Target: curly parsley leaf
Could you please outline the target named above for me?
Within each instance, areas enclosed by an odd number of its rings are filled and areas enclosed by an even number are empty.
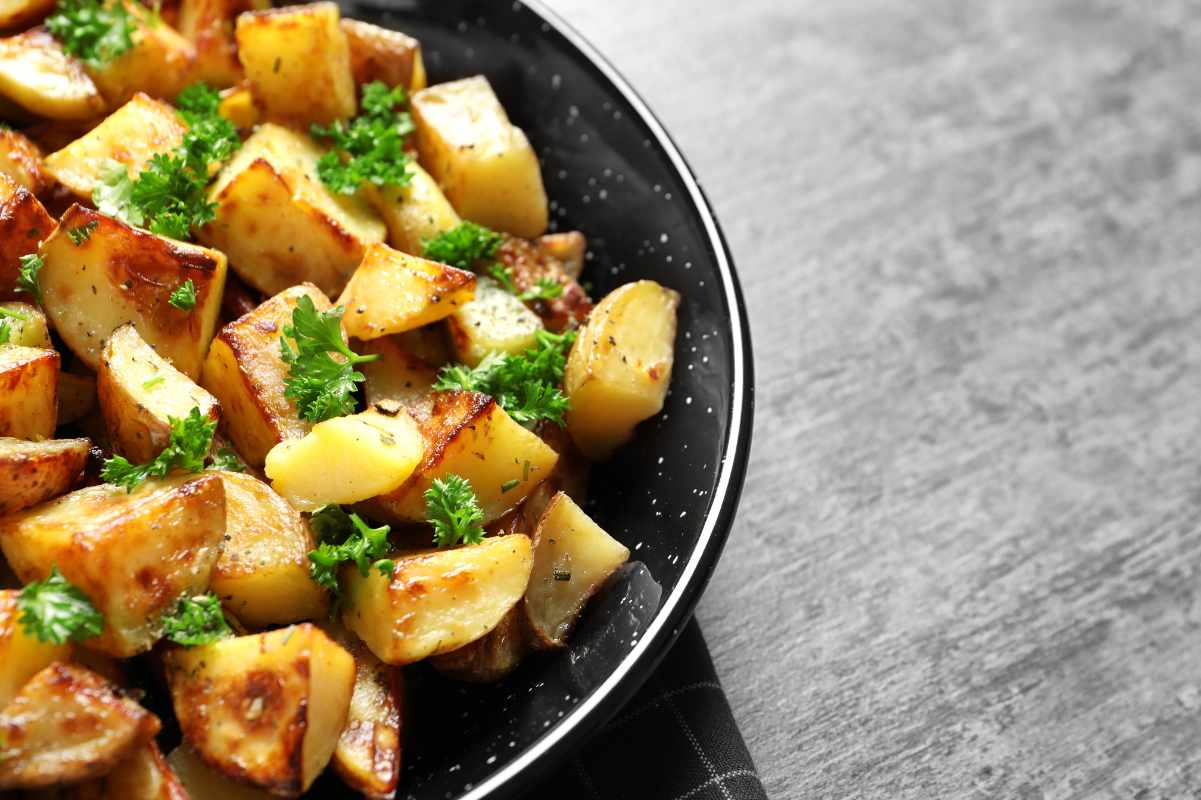
[[[385,574],[390,573],[393,563],[384,557],[390,549],[388,537],[391,528],[386,525],[374,528],[368,525],[358,514],[345,512],[339,505],[328,505],[312,515],[310,525],[319,542],[319,546],[308,554],[310,561],[310,574],[314,581],[333,592],[336,598],[339,592],[337,576],[338,568],[344,563],[354,563],[362,576],[366,576],[373,567]]]
[[[455,227],[425,242],[423,246],[422,257],[464,270],[476,270],[478,265],[493,258],[503,241],[503,235],[470,221],[464,221]],[[503,272],[505,279],[497,279],[512,292],[512,283],[506,280],[509,276],[507,270]]]
[[[19,257],[19,272],[16,287],[16,291],[30,293],[40,306],[42,303],[42,296],[37,276],[44,265],[44,260],[39,254],[28,254]]]
[[[534,286],[517,295],[524,302],[555,299],[563,293],[563,285],[550,278],[543,277],[537,279]]]
[[[54,566],[46,580],[28,583],[18,594],[17,607],[20,614],[19,620],[26,634],[36,637],[39,641],[60,644],[73,640],[77,641],[100,635],[104,627],[104,618],[89,599],[80,589],[69,582]]]
[[[171,432],[168,445],[155,459],[145,464],[135,465],[122,456],[116,456],[105,460],[100,477],[107,483],[123,487],[130,492],[150,477],[163,477],[172,471],[201,472],[204,468],[204,462],[210,448],[217,422],[202,415],[198,408],[193,408],[185,418],[169,417]]]
[[[132,33],[137,29],[135,20],[121,0],[106,2],[99,0],[59,0],[55,12],[45,19],[46,28],[61,42],[66,52],[79,58],[93,68],[101,68],[133,47]]]
[[[343,337],[341,322],[343,310],[340,306],[325,312],[317,312],[311,298],[306,295],[301,297],[293,310],[292,323],[284,328],[280,341],[281,357],[290,368],[285,383],[285,396],[295,404],[301,418],[316,422],[352,413],[355,408],[354,391],[356,384],[365,380],[364,375],[353,368],[357,365],[375,360],[377,355],[358,355],[351,350]]]
[[[213,593],[191,597],[181,597],[174,611],[163,618],[163,635],[175,643],[189,647],[207,645],[234,635],[225,617],[219,600]]]
[[[170,305],[180,310],[189,311],[195,308],[197,301],[196,289],[192,279],[188,279],[173,291],[168,301]]]
[[[434,527],[434,544],[439,547],[449,547],[461,542],[467,544],[477,544],[481,542],[484,534],[482,526],[484,515],[472,486],[468,480],[456,474],[452,474],[443,479],[434,479],[429,489],[424,494],[427,521]]]
[[[413,124],[407,110],[407,96],[403,87],[390,88],[384,83],[377,81],[364,85],[363,89],[360,114],[348,122],[339,120],[328,126],[312,125],[310,131],[315,138],[329,141],[332,148],[319,159],[317,166],[318,177],[332,190],[345,194],[353,194],[364,182],[379,186],[406,186],[413,176],[408,169],[410,158],[404,149],[405,138],[413,131]]]
[[[245,472],[246,466],[236,452],[231,447],[222,447],[210,458],[210,468],[235,472]]]
[[[68,229],[67,233],[70,239],[77,247],[82,245],[87,241],[91,234],[98,224],[98,220],[92,220],[82,225],[74,228]]]

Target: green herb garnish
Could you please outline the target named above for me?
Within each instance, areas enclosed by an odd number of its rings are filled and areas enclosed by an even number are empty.
[[[224,615],[219,599],[213,593],[180,598],[174,611],[163,618],[163,635],[175,643],[189,647],[211,644],[222,639],[233,637],[233,633]]]
[[[59,0],[54,13],[45,19],[46,28],[59,40],[66,52],[82,60],[94,68],[101,68],[133,47],[132,33],[137,29],[135,20],[121,0],[113,2],[102,2],[98,0]]]
[[[246,466],[235,451],[229,447],[222,447],[211,457],[210,464],[210,468],[235,472],[245,472]]]
[[[28,254],[19,257],[19,272],[16,287],[16,291],[30,293],[40,306],[42,303],[42,296],[37,276],[44,265],[44,260],[39,254]]]
[[[353,561],[362,576],[367,576],[373,566],[383,574],[389,574],[394,563],[384,557],[390,549],[388,538],[390,527],[386,525],[375,528],[370,527],[358,514],[345,512],[339,505],[328,505],[311,516],[310,525],[319,542],[317,549],[309,552],[310,574],[314,581],[333,592],[336,598],[339,592],[337,573],[339,565]]]
[[[386,84],[376,81],[363,86],[361,113],[348,123],[339,120],[328,126],[312,125],[310,131],[315,138],[329,140],[333,148],[318,159],[317,175],[328,188],[340,193],[353,195],[364,182],[377,186],[406,186],[412,178],[408,168],[410,157],[404,150],[404,139],[413,131],[413,124],[406,110],[407,96],[403,87],[389,88]]]
[[[101,477],[106,483],[124,487],[129,493],[150,477],[163,477],[173,470],[196,472],[203,470],[204,462],[210,448],[217,421],[203,416],[198,408],[193,408],[185,418],[169,417],[171,432],[168,445],[154,460],[137,466],[121,456],[114,456],[104,462]]]
[[[503,241],[503,235],[475,223],[464,221],[455,227],[425,242],[423,246],[422,257],[464,270],[476,270],[478,265],[493,258]],[[506,270],[503,278],[497,279],[512,292],[512,285]]]
[[[434,544],[439,547],[449,547],[461,542],[467,544],[479,544],[485,535],[482,526],[484,515],[470,482],[459,475],[452,474],[443,479],[435,478],[424,494],[427,521],[434,527]]]
[[[83,243],[87,241],[91,234],[98,224],[98,220],[92,220],[82,225],[74,228],[68,229],[67,233],[72,242],[77,246],[82,246]]]
[[[18,593],[17,606],[20,613],[19,620],[26,634],[36,637],[39,641],[61,644],[71,640],[77,641],[100,635],[104,627],[104,618],[85,594],[59,573],[56,566],[52,566],[50,574],[45,580],[29,583]]]
[[[175,290],[172,293],[168,301],[170,305],[180,310],[189,311],[195,308],[197,301],[196,289],[192,279],[189,278]]]
[[[148,391],[153,389],[165,382],[165,377],[161,375],[155,375],[142,383],[142,389]]]
[[[311,298],[304,294],[293,309],[292,323],[284,328],[280,339],[281,357],[290,368],[285,383],[285,397],[293,401],[301,418],[316,422],[352,413],[355,408],[354,385],[366,379],[354,366],[375,360],[378,355],[358,355],[350,349],[343,336],[341,325],[342,307],[318,313]],[[295,343],[294,347],[289,344],[289,338]]]

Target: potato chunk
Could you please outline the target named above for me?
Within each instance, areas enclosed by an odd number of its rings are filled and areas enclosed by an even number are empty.
[[[356,108],[355,89],[347,38],[341,27],[338,6],[330,1],[245,13],[237,17],[236,32],[238,54],[255,95],[260,99],[270,116],[294,121],[327,123],[337,119],[354,116]]]
[[[73,486],[80,477],[87,460],[90,444],[89,439],[70,439],[33,442],[12,438],[0,437],[0,515],[16,512],[61,495]]]
[[[55,350],[8,345],[0,347],[0,436],[34,440],[49,438],[54,433],[57,411],[56,396],[60,357]]]
[[[314,511],[329,503],[349,504],[389,492],[407,480],[422,459],[424,443],[416,423],[405,411],[399,409],[391,416],[372,410],[327,420],[317,424],[302,439],[282,442],[267,454],[264,473],[272,480],[272,486],[294,506],[303,511]]]
[[[421,424],[426,450],[421,463],[408,481],[393,492],[376,498],[364,505],[370,512],[390,523],[420,522],[425,519],[425,492],[436,478],[456,473],[470,481],[485,515],[485,523],[495,520],[519,504],[553,470],[558,454],[535,434],[516,423],[492,398],[475,393],[448,392],[437,394],[430,419]]]
[[[535,643],[542,647],[562,647],[587,601],[629,557],[629,550],[602,529],[565,493],[559,492],[552,499],[543,513],[534,537],[534,565],[524,603],[526,614],[535,635]]]
[[[348,335],[366,340],[414,329],[449,316],[475,296],[476,277],[473,273],[397,251],[383,244],[369,245],[362,262],[351,277],[337,303],[346,309],[343,326]]]
[[[477,365],[491,352],[518,354],[536,345],[536,333],[544,328],[540,318],[517,297],[488,278],[481,278],[477,286],[475,299],[456,308],[448,320],[448,331],[458,360],[473,366]]]
[[[583,323],[593,308],[591,299],[570,272],[568,267],[541,244],[514,237],[506,237],[496,254],[497,261],[506,268],[516,291],[520,293],[533,289],[541,282],[552,282],[560,287],[559,294],[555,298],[539,300],[533,304],[547,329],[557,332]],[[541,237],[540,242],[549,237]]]
[[[27,303],[17,302],[0,302],[0,320],[8,327],[9,335],[7,344],[46,349],[52,349],[53,345],[49,331],[48,321],[40,309]]]
[[[55,6],[54,0],[3,0],[0,4],[0,30],[9,30],[23,28],[48,14]]]
[[[109,484],[89,487],[0,520],[0,547],[16,575],[25,583],[46,578],[53,566],[82,591],[105,617],[105,633],[87,641],[87,645],[114,657],[126,657],[148,650],[161,634],[161,617],[173,608],[180,595],[203,592],[219,554],[225,527],[224,489],[221,479],[213,473],[152,479],[131,493]]]
[[[181,144],[188,127],[170,104],[142,93],[138,93],[94,128],[65,147],[45,157],[45,169],[51,176],[83,201],[90,203],[94,188],[99,185],[114,161],[125,165],[132,176],[138,175],[154,155],[172,151]]]
[[[566,416],[567,429],[582,452],[594,460],[604,459],[631,437],[635,426],[661,410],[671,376],[679,294],[652,281],[642,280],[622,286],[610,293],[596,306],[573,346],[566,366],[564,384],[571,406]]]
[[[379,187],[369,184],[363,187],[363,192],[387,226],[389,246],[418,257],[422,255],[425,242],[458,226],[462,221],[433,178],[414,161],[409,167],[411,178],[409,183],[401,187],[391,186]]]
[[[341,576],[346,602],[342,617],[344,625],[359,636],[384,663],[405,664],[457,649],[488,634],[520,599],[527,585],[532,564],[530,540],[521,534],[487,538],[480,544],[442,550],[431,550],[393,556],[395,567],[389,576],[372,569],[366,577],[353,567],[342,570]]]
[[[124,696],[108,681],[83,667],[64,663],[53,663],[35,674],[0,713],[0,740],[4,757],[0,759],[0,789],[37,788],[83,780],[105,773],[136,749],[151,740],[160,727],[157,719],[134,701]]]
[[[226,273],[225,254],[144,231],[75,204],[66,212],[53,234],[39,248],[45,262],[39,277],[46,311],[66,344],[90,369],[99,369],[101,345],[120,326],[131,321],[145,341],[190,379],[199,375],[201,364],[215,330]],[[197,304],[190,312],[169,305],[170,295],[189,279],[194,283]],[[94,224],[90,235],[80,244],[73,243],[69,231]]]
[[[220,407],[216,398],[174,367],[145,342],[131,323],[117,329],[105,342],[97,375],[97,390],[100,407],[115,450],[135,463],[142,463],[153,459],[169,444],[171,432],[170,418],[186,418],[193,408],[198,408],[203,416],[216,421],[220,416]]]
[[[301,282],[311,282],[331,296],[337,295],[362,259],[368,245],[384,240],[386,228],[359,196],[334,195],[320,182],[315,168],[322,151],[308,136],[274,124],[264,124],[252,135],[222,171],[210,191],[210,200],[216,204],[216,218],[199,233],[202,240],[226,253],[243,281],[271,295]]]
[[[21,256],[37,252],[38,243],[53,230],[55,223],[43,206],[31,192],[6,175],[1,175],[0,180],[0,300],[30,299],[30,295],[17,291]]]
[[[196,49],[196,58],[191,78],[219,88],[229,87],[239,82],[244,76],[234,39],[234,29],[236,16],[242,12],[269,8],[269,0],[181,0],[178,30]]]
[[[209,587],[243,624],[256,628],[324,618],[328,610],[327,592],[310,578],[308,554],[316,546],[307,524],[299,513],[267,485],[251,475],[220,471],[219,475],[225,485],[226,509],[226,536],[221,555],[212,571]]]
[[[267,792],[236,782],[204,764],[191,748],[182,744],[168,755],[167,760],[186,789],[188,800],[269,800],[274,796]]]
[[[209,766],[239,780],[285,796],[296,796],[308,788],[330,759],[346,721],[355,678],[354,658],[315,626],[307,623],[264,633],[223,640],[210,645],[169,651],[164,658],[168,683],[184,738]]]
[[[106,104],[98,89],[79,61],[68,55],[54,37],[42,26],[0,40],[0,94],[33,114],[57,120],[87,120],[105,112]]]
[[[427,88],[413,95],[412,106],[416,142],[422,166],[435,178],[458,213],[466,219],[525,238],[532,238],[544,233],[548,223],[548,204],[537,157],[524,133],[512,124],[485,77],[476,76]]]
[[[401,86],[412,93],[425,88],[426,78],[420,44],[417,40],[403,33],[357,20],[342,19],[340,25],[347,38],[352,72],[356,85],[379,81],[391,87]]]
[[[134,29],[131,35],[133,46],[120,55],[100,66],[84,65],[110,108],[118,106],[141,92],[160,98],[173,98],[189,81],[196,53],[191,43],[170,26],[154,20],[146,8],[132,0],[124,0],[134,24]]]
[[[0,132],[0,172],[36,195],[51,187],[51,180],[42,167],[43,155],[37,144],[20,132],[12,129],[2,128]]]
[[[405,350],[394,337],[384,337],[366,342],[353,349],[362,354],[371,354],[379,356],[377,360],[363,364],[361,370],[365,376],[364,393],[367,403],[378,408],[385,413],[391,413],[402,407],[417,421],[423,423],[430,417],[434,402],[432,387],[438,374],[421,359]]]
[[[19,621],[20,614],[17,605],[18,590],[2,590],[0,594],[0,710],[7,706],[31,677],[53,662],[69,659],[72,647],[68,644],[59,645],[41,641],[35,636],[26,633]]]
[[[60,789],[57,796],[62,800],[197,800],[190,797],[155,742],[151,741],[135,749],[102,777]]]
[[[523,607],[520,602],[510,610],[496,627],[485,636],[455,650],[431,657],[430,663],[438,671],[455,679],[473,683],[491,683],[501,680],[516,668],[531,650],[531,636]]]
[[[327,297],[312,285],[301,285],[284,291],[266,301],[252,312],[226,325],[214,339],[204,365],[201,385],[218,398],[221,404],[226,431],[239,453],[252,466],[261,468],[268,452],[279,442],[304,436],[313,426],[300,418],[293,404],[284,397],[284,382],[289,369],[281,357],[279,339],[285,326],[290,325],[293,310],[301,296],[309,296],[320,313],[332,307]]]
[[[58,378],[57,415],[57,422],[59,426],[76,422],[92,412],[96,406],[96,392],[95,379],[89,375],[79,375],[60,371]]]

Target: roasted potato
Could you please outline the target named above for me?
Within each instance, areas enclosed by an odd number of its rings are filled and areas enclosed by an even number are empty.
[[[90,444],[88,439],[49,440],[34,442],[0,436],[0,515],[8,514],[28,508],[63,494],[74,485],[82,473],[87,460]]]
[[[346,309],[342,325],[349,336],[367,340],[415,329],[447,317],[458,310],[475,296],[476,277],[473,273],[398,251],[380,243],[368,246],[362,262],[352,275],[336,303]]]
[[[117,0],[124,3],[135,26],[130,37],[134,46],[102,65],[85,64],[85,68],[110,108],[115,108],[141,92],[157,97],[172,98],[188,84],[197,53],[190,42],[167,24],[153,19],[148,9],[134,0]]]
[[[473,366],[478,365],[490,352],[517,354],[535,346],[537,332],[544,328],[541,319],[516,296],[488,278],[479,278],[474,299],[455,308],[448,319],[448,330],[458,360]]]
[[[308,554],[316,545],[304,517],[266,484],[249,474],[218,471],[225,486],[226,512],[225,539],[222,552],[211,573],[209,587],[244,625],[256,628],[324,618],[328,611],[328,594],[310,578]]]
[[[548,224],[548,205],[537,157],[524,133],[512,124],[485,76],[476,76],[425,88],[412,97],[412,107],[416,144],[422,165],[436,180],[459,215],[488,227],[522,237],[533,238],[545,232]]]
[[[411,93],[426,87],[426,75],[419,41],[403,33],[356,20],[342,19],[340,25],[348,41],[349,54],[354,83],[359,85],[380,81],[391,87],[402,86]]]
[[[229,87],[239,82],[244,76],[234,39],[234,29],[236,16],[242,12],[269,8],[269,0],[181,0],[178,31],[195,47],[196,56],[191,75],[192,80],[202,81],[219,88]]]
[[[157,718],[120,692],[102,677],[80,666],[64,663],[53,663],[36,673],[0,713],[0,789],[37,788],[89,779],[105,773],[153,738],[160,726]]]
[[[220,551],[225,528],[224,488],[220,476],[207,473],[149,480],[133,492],[110,485],[90,486],[23,512],[0,519],[0,547],[17,576],[25,583],[44,579],[54,566],[87,596],[106,619],[103,635],[86,641],[87,645],[111,656],[126,657],[148,650],[161,634],[161,616],[173,609],[179,597],[204,591]]]
[[[222,91],[218,109],[218,113],[232,123],[241,131],[251,131],[260,121],[262,112],[249,88],[243,84]]]
[[[456,227],[462,221],[433,178],[418,164],[414,162],[409,165],[410,181],[407,185],[377,187],[369,183],[361,189],[387,226],[389,246],[418,257],[422,255],[425,242]]]
[[[30,678],[47,666],[56,661],[68,660],[71,654],[71,646],[67,644],[58,645],[40,640],[35,636],[27,633],[19,622],[20,613],[17,606],[18,590],[1,590],[0,595],[0,711],[8,705]]]
[[[411,478],[394,491],[371,500],[364,507],[372,514],[393,524],[425,521],[425,493],[434,479],[457,473],[471,483],[488,523],[519,504],[553,469],[559,455],[535,434],[519,425],[491,397],[467,392],[446,392],[437,394],[431,416],[421,425],[425,446],[424,458]]]
[[[501,621],[486,635],[458,649],[434,656],[430,660],[431,665],[442,673],[459,680],[475,683],[491,683],[501,680],[516,668],[531,650],[531,636],[523,607],[520,603],[509,610]]]
[[[364,393],[367,404],[377,407],[382,413],[393,413],[398,408],[404,408],[418,423],[428,420],[432,412],[434,401],[432,388],[438,374],[421,359],[405,350],[395,337],[382,337],[354,347],[356,353],[378,355],[377,360],[363,364],[360,368],[365,377]]]
[[[59,790],[56,797],[60,800],[192,800],[173,770],[153,740],[135,750],[114,766],[110,772],[102,777],[65,787]]]
[[[137,464],[151,461],[169,444],[171,433],[171,418],[186,418],[194,407],[207,419],[220,419],[220,407],[216,398],[174,367],[147,344],[132,324],[126,324],[116,329],[104,343],[97,375],[97,391],[99,403],[115,451]]]
[[[175,150],[182,142],[188,127],[170,104],[139,92],[101,122],[81,137],[46,157],[44,166],[47,173],[83,201],[91,203],[94,188],[102,182],[114,162],[124,165],[132,176],[138,175],[154,155]]]
[[[530,539],[522,534],[486,538],[479,544],[393,555],[394,567],[389,575],[373,569],[364,577],[353,564],[342,570],[341,579],[345,600],[342,618],[344,625],[359,636],[382,662],[399,665],[458,649],[490,633],[521,598],[528,583],[532,562]]]
[[[550,502],[542,516],[534,536],[534,565],[523,605],[537,646],[547,648],[564,646],[567,638],[586,602],[629,557],[629,550],[602,529],[565,493],[559,491]]]
[[[250,137],[222,171],[210,191],[210,200],[216,204],[216,218],[199,233],[201,240],[226,253],[243,281],[271,295],[302,282],[311,282],[331,296],[336,296],[360,262],[368,245],[384,240],[386,228],[361,197],[331,194],[316,175],[316,163],[323,151],[305,135],[274,124],[264,124]]]
[[[593,308],[591,299],[571,274],[565,264],[539,244],[514,237],[505,237],[496,254],[496,259],[507,271],[516,290],[521,293],[533,289],[544,281],[560,285],[559,293],[553,298],[534,301],[533,306],[548,329],[557,332],[583,323]]]
[[[434,324],[396,335],[394,339],[404,350],[416,356],[433,368],[438,368],[450,362],[454,356],[444,325]]]
[[[31,192],[6,175],[0,175],[0,300],[30,299],[30,295],[17,291],[21,256],[36,253],[40,241],[49,235],[55,224],[43,206]]]
[[[191,748],[182,744],[168,755],[167,760],[186,789],[188,800],[269,800],[274,796],[266,792],[234,781],[204,764]]]
[[[52,11],[55,5],[54,0],[5,0],[0,5],[0,30],[11,30],[24,27],[40,19]]]
[[[0,347],[0,436],[34,440],[49,438],[54,432],[57,413],[56,396],[60,357],[55,350],[8,345]]]
[[[295,796],[305,791],[330,760],[347,719],[355,678],[354,658],[315,626],[307,623],[264,633],[227,639],[205,646],[170,651],[163,657],[173,703],[185,739],[206,764],[227,775],[283,796]]]
[[[56,39],[44,27],[37,27],[11,37],[0,39],[0,94],[32,114],[57,120],[86,120],[101,115],[106,109],[105,100],[79,61],[66,54]]]
[[[541,253],[550,258],[557,260],[563,269],[564,275],[574,281],[578,280],[582,272],[587,250],[587,241],[583,233],[576,231],[570,231],[543,235],[534,241],[534,245]]]
[[[270,10],[242,13],[236,21],[236,37],[238,54],[252,89],[271,117],[305,123],[314,122],[324,123],[353,116],[356,110],[355,86],[347,37],[340,26],[340,13],[336,4],[331,2],[319,2]]]
[[[598,303],[572,347],[565,370],[564,386],[571,405],[566,417],[568,432],[582,452],[594,460],[604,459],[631,437],[635,425],[661,411],[671,374],[679,294],[652,281],[642,280],[619,287]]]
[[[10,128],[0,128],[0,172],[35,195],[44,192],[50,187],[52,180],[44,171],[42,162],[43,154],[38,145],[22,133]]]
[[[52,349],[53,345],[50,335],[47,319],[40,309],[27,303],[15,302],[0,302],[0,321],[5,324],[9,332],[7,344],[46,349]]]
[[[94,377],[87,375],[81,375],[60,371],[58,378],[57,413],[57,425],[61,426],[78,421],[93,411],[96,406],[96,385]]]
[[[252,312],[226,325],[214,338],[204,365],[201,385],[219,399],[227,432],[241,456],[250,466],[261,467],[268,452],[279,442],[304,436],[313,426],[300,418],[294,406],[284,395],[284,382],[289,370],[281,357],[279,340],[284,327],[290,324],[294,307],[301,296],[309,295],[318,311],[325,311],[332,307],[327,297],[310,284],[291,288],[269,299]]]

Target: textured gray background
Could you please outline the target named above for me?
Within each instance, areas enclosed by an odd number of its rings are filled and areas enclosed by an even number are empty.
[[[1131,797],[1201,797],[1201,276],[1201,5],[1193,0],[745,0],[551,0],[554,7],[604,51],[647,98],[692,160],[729,234],[752,312],[759,380],[755,451],[739,522],[699,615],[739,721],[772,797]]]

